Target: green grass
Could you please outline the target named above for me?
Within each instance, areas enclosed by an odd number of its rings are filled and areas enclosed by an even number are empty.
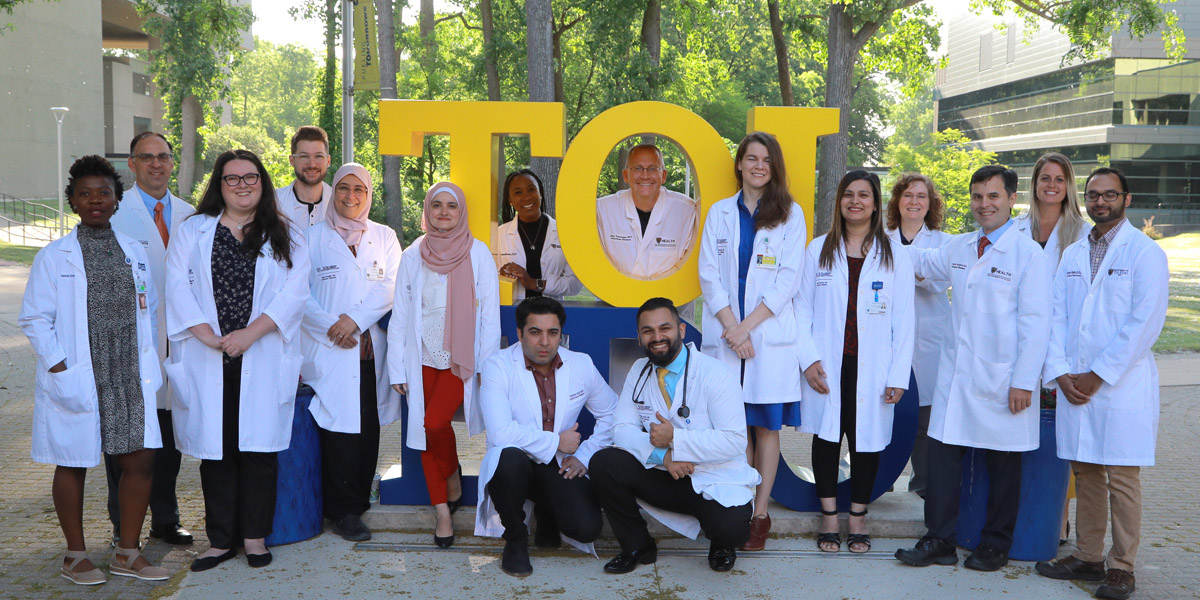
[[[1157,241],[1167,254],[1170,273],[1168,312],[1163,330],[1154,348],[1154,352],[1200,352],[1200,233],[1186,233]]]
[[[0,261],[7,261],[27,265],[32,265],[35,254],[41,249],[37,247],[13,244],[0,240]]]

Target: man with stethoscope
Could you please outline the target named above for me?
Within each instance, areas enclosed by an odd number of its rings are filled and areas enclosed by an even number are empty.
[[[646,280],[661,278],[675,271],[688,255],[696,233],[698,217],[695,203],[686,195],[663,188],[667,175],[661,150],[653,144],[641,144],[630,150],[622,175],[629,189],[597,199],[597,223],[602,245],[611,263],[621,272],[633,278]]]
[[[165,261],[169,238],[183,221],[195,212],[191,205],[169,192],[168,187],[174,164],[171,145],[161,133],[146,131],[135,136],[131,142],[128,164],[135,176],[135,184],[125,197],[133,201],[124,203],[125,209],[114,214],[111,223],[114,230],[138,240],[146,252],[150,274],[159,293],[165,294]],[[175,445],[172,416],[168,394],[172,382],[168,382],[157,390],[157,413],[163,444],[155,453],[150,501],[151,521],[150,536],[174,544],[192,544],[193,535],[181,526],[176,490],[176,482],[183,457]],[[108,499],[109,516],[114,526],[114,544],[121,524],[117,491],[121,467],[106,455],[105,462],[109,490]],[[165,302],[159,302],[156,309],[157,333],[157,349],[160,365],[165,361],[168,350],[165,319]]]
[[[1014,171],[994,164],[979,168],[970,178],[970,210],[982,229],[956,236],[937,249],[920,249],[910,246],[916,276],[950,283],[955,291],[950,322],[938,372],[938,384],[931,411],[927,456],[928,476],[924,515],[928,531],[915,548],[897,550],[896,558],[910,566],[956,565],[956,537],[961,481],[961,460],[967,448],[981,449],[986,460],[989,482],[987,513],[979,544],[963,564],[970,569],[995,572],[1007,564],[1018,512],[1021,487],[1022,453],[1040,447],[1039,409],[1030,408],[1046,354],[1052,309],[1048,299],[1049,263],[1041,246],[1012,226],[1011,212],[1016,196],[1018,178]]]
[[[1035,569],[1044,576],[1064,580],[1104,581],[1094,593],[1099,598],[1127,599],[1135,590],[1134,566],[1140,540],[1142,508],[1140,467],[1154,465],[1159,412],[1158,372],[1152,350],[1164,324],[1168,301],[1168,264],[1164,249],[1126,221],[1125,209],[1131,201],[1127,180],[1119,171],[1103,167],[1094,171],[1086,181],[1086,210],[1096,225],[1084,241],[1075,242],[1065,250],[1054,280],[1054,317],[1044,379],[1056,381],[1067,402],[1056,405],[1057,454],[1070,462],[1075,475],[1077,546],[1072,554],[1053,562],[1038,562]],[[1104,544],[1111,502],[1112,546],[1106,557]]]
[[[589,473],[597,496],[622,551],[604,566],[605,572],[618,574],[633,571],[637,565],[655,563],[658,549],[640,512],[639,504],[663,524],[694,540],[702,528],[711,543],[707,562],[713,571],[730,571],[736,562],[736,549],[749,539],[753,496],[761,477],[746,461],[746,429],[742,390],[735,375],[725,364],[682,342],[685,328],[673,303],[665,298],[650,298],[639,308],[637,316],[638,339],[647,357],[635,362],[627,376],[616,409],[613,424],[613,446],[593,454]]]

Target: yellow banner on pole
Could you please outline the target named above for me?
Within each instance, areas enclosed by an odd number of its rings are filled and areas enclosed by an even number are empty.
[[[354,6],[353,12],[354,18],[353,29],[355,58],[354,59],[354,90],[380,90],[380,79],[375,6],[373,0],[353,0]]]

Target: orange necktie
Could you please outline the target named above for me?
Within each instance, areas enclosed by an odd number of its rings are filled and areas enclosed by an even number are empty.
[[[168,243],[169,237],[168,227],[163,217],[164,204],[160,201],[154,206],[154,222],[160,234],[165,249]]]

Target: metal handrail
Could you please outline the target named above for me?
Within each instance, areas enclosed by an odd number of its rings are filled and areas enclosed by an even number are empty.
[[[56,208],[35,200],[20,199],[0,192],[0,232],[10,244],[18,234],[14,232],[18,230],[22,245],[27,245],[30,240],[45,243],[60,238],[58,224],[61,216],[64,234],[78,222],[78,217],[73,214],[60,213]]]

